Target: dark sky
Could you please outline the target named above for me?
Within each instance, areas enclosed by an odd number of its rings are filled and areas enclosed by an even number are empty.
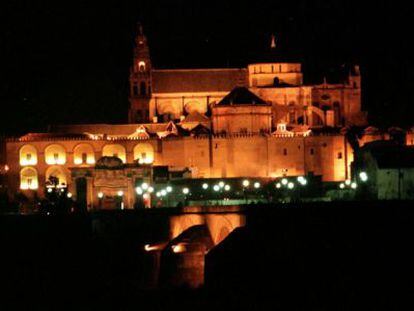
[[[48,124],[94,122],[126,122],[128,102],[127,82],[137,21],[141,21],[149,39],[153,64],[157,68],[244,66],[258,55],[268,45],[271,32],[277,35],[280,54],[304,63],[306,82],[320,82],[323,75],[331,76],[343,63],[360,62],[363,72],[364,105],[369,111],[372,123],[382,126],[397,124],[404,126],[414,125],[412,118],[414,71],[414,54],[412,30],[414,11],[397,1],[376,1],[361,7],[361,1],[329,1],[311,0],[231,2],[227,1],[100,1],[14,1],[0,4],[0,133],[11,133],[41,130]]]

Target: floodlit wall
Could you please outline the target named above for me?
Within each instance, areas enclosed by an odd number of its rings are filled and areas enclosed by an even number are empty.
[[[6,146],[7,150],[7,163],[9,167],[9,184],[12,192],[20,189],[21,172],[24,167],[31,167],[36,170],[38,183],[37,192],[42,194],[52,167],[61,167],[61,179],[66,178],[65,182],[69,187],[72,182],[70,169],[78,167],[95,167],[91,159],[97,160],[105,155],[112,156],[117,153],[125,163],[133,163],[137,160],[142,159],[155,165],[163,165],[175,168],[191,168],[193,178],[246,177],[273,177],[302,175],[311,172],[317,175],[323,175],[323,181],[337,181],[344,180],[350,176],[349,166],[353,159],[352,149],[345,141],[344,136],[339,135],[297,136],[292,137],[264,135],[240,134],[232,136],[218,135],[210,137],[177,137],[171,136],[164,139],[152,139],[144,141],[126,140],[118,140],[113,143],[103,140],[58,139],[51,141],[8,141]],[[37,150],[37,164],[23,166],[20,162],[22,152],[25,148],[30,151]],[[62,164],[47,161],[51,158],[56,161],[55,153],[59,153],[57,159],[66,159]],[[80,163],[79,157],[87,158],[87,162]]]

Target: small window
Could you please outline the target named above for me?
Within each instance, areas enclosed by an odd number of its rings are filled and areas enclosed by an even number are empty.
[[[339,152],[337,157],[338,159],[342,159],[342,152]]]
[[[32,182],[32,178],[27,178],[27,184],[29,189],[31,189]]]
[[[57,161],[58,161],[59,157],[59,154],[58,153],[54,153],[54,160]]]
[[[140,84],[140,88],[141,94],[142,96],[146,96],[147,93],[146,90],[147,92],[146,88],[146,84],[145,82],[141,82]]]
[[[26,155],[26,160],[29,161],[31,160],[32,156],[33,155],[29,153],[27,154]]]
[[[310,150],[310,155],[314,155],[314,149],[312,147]]]
[[[283,155],[287,156],[285,155],[287,155],[287,150],[285,147],[283,150]]]
[[[133,85],[133,95],[136,95],[134,96],[138,95],[138,86],[135,82]]]
[[[82,153],[82,163],[87,163],[87,153]]]

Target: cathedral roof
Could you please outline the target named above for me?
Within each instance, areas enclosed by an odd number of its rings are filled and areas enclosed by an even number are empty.
[[[232,69],[190,69],[168,70],[152,70],[153,93],[174,93],[197,92],[226,92],[231,91],[234,87],[247,85],[247,69],[240,69],[234,68]]]
[[[243,105],[260,105],[271,106],[271,104],[266,102],[255,94],[250,91],[245,87],[236,87],[217,104],[216,106],[220,106]]]

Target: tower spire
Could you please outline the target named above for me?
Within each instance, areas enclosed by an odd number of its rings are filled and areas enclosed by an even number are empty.
[[[271,49],[275,49],[276,47],[276,38],[274,34],[272,34],[271,37]]]

